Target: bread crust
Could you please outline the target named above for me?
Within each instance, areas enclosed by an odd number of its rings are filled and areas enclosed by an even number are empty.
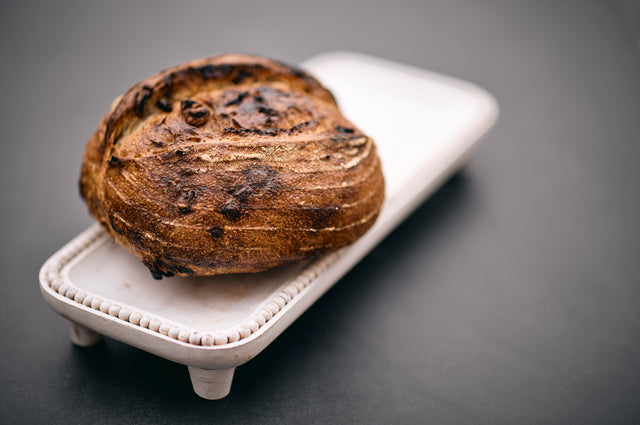
[[[314,78],[299,69],[260,57],[232,54],[196,60],[165,70],[134,85],[114,106],[88,141],[81,169],[80,190],[90,212],[113,239],[144,262],[155,278],[174,275],[195,276],[258,271],[313,257],[349,244],[366,232],[377,219],[384,197],[384,178],[374,142],[342,116],[331,93]]]

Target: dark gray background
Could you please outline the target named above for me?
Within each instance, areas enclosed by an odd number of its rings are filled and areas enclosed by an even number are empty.
[[[345,1],[234,3],[196,2],[26,2],[1,6],[1,166],[0,423],[507,423],[640,423],[640,116],[640,64],[637,2],[462,0],[373,2]],[[218,402],[207,402],[192,394],[186,368],[109,339],[90,350],[72,347],[63,322],[42,300],[37,285],[37,269],[50,254],[91,223],[76,185],[84,144],[113,99],[137,81],[165,67],[197,57],[232,51],[262,54],[295,63],[321,52],[341,49],[361,51],[469,80],[490,90],[500,102],[502,113],[497,127],[466,170],[437,193],[257,358],[238,369],[230,397]]]

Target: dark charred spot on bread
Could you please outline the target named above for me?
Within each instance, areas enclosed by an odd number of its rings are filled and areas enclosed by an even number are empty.
[[[160,98],[156,103],[156,105],[161,111],[166,112],[171,112],[173,108],[172,102],[164,98]]]
[[[218,239],[224,235],[224,230],[222,227],[218,226],[213,226],[208,229],[208,232],[214,239]]]
[[[149,270],[152,276],[155,280],[162,280],[163,276],[163,274],[160,270],[153,266],[153,264],[148,262],[144,262],[144,264]]]
[[[236,199],[230,199],[222,205],[219,211],[226,219],[232,222],[237,221],[241,217],[242,213],[241,207],[239,203]]]
[[[144,110],[145,104],[153,94],[153,88],[145,85],[135,94],[134,107],[133,109],[135,114],[138,118],[142,118],[144,115]]]
[[[246,128],[242,127],[238,128],[232,127],[224,127],[222,131],[222,135],[224,136],[229,135],[245,135],[250,133],[250,130]]]
[[[249,95],[249,91],[241,91],[243,92],[239,92],[237,96],[231,100],[227,102],[223,105],[227,107],[229,106],[238,105]]]
[[[362,138],[362,136],[357,134],[340,133],[338,134],[333,134],[329,139],[335,142],[347,142],[355,140]]]
[[[337,126],[336,129],[339,133],[349,134],[353,134],[355,130],[352,128],[345,127],[341,126]]]
[[[252,134],[252,135],[267,136],[275,136],[281,133],[287,129],[275,128],[271,128],[261,129],[253,127],[254,128],[248,128],[242,127],[238,128],[230,127],[224,127],[222,133],[224,135],[240,135],[240,136]]]
[[[232,80],[231,80],[233,84],[240,84],[250,77],[252,77],[252,73],[246,68],[240,68],[236,73]]]
[[[202,79],[206,80],[213,79],[221,79],[228,78],[234,70],[238,65],[232,64],[226,64],[220,65],[209,64],[194,68],[187,68],[191,73],[199,75]]]
[[[181,109],[190,108],[195,106],[200,105],[200,103],[194,100],[190,99],[185,99],[181,101]]]
[[[274,109],[263,106],[258,106],[257,108],[257,112],[263,114],[270,116],[277,116],[281,113],[279,111]]]
[[[164,268],[162,262],[157,259],[152,262],[143,261],[143,263],[149,270],[153,278],[160,281],[163,277],[169,277],[174,276],[173,272],[166,270],[161,270]]]
[[[172,73],[166,73],[162,78],[160,82],[158,83],[157,88],[158,92],[162,93],[165,97],[170,98],[173,90],[174,83],[174,79]]]
[[[309,120],[297,124],[293,126],[288,130],[292,133],[294,133],[300,131],[301,131],[310,127],[314,124],[314,120]]]
[[[123,163],[122,159],[121,159],[114,155],[111,155],[110,159],[107,161],[109,166],[112,167],[122,167]]]
[[[194,270],[191,268],[183,265],[167,253],[166,252],[162,255],[157,257],[152,261],[143,261],[144,265],[149,269],[153,278],[160,281],[163,277],[171,277],[177,274],[188,276],[194,275]]]
[[[207,107],[203,104],[199,102],[190,99],[186,99],[181,101],[181,112],[186,122],[191,125],[197,127],[201,126],[206,123],[209,119],[211,113]]]
[[[213,64],[208,64],[198,67],[193,67],[187,68],[187,73],[197,76],[204,80],[222,80],[229,79],[232,84],[237,85],[241,84],[248,79],[253,78],[255,74],[265,70],[264,66],[257,64],[229,63],[217,65]]]
[[[173,275],[177,274],[189,276],[193,275],[193,269],[180,264],[181,263],[166,252],[164,254],[164,258],[156,260],[162,265],[161,267],[165,269],[165,273],[167,272]]]

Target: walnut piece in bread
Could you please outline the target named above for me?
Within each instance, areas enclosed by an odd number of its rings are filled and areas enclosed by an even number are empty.
[[[81,167],[80,190],[90,212],[115,241],[144,262],[156,279],[173,275],[196,276],[259,271],[313,257],[339,248],[356,240],[372,226],[379,214],[384,197],[384,180],[375,144],[341,114],[331,93],[314,78],[299,69],[260,57],[230,54],[196,60],[165,70],[134,85],[114,105],[88,142]]]

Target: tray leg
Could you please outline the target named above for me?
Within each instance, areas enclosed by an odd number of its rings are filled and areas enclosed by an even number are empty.
[[[196,394],[205,399],[211,400],[215,400],[223,398],[229,394],[235,368],[215,370],[200,369],[192,366],[188,366],[189,373],[194,390]]]
[[[102,337],[101,335],[82,325],[80,325],[70,320],[66,320],[70,335],[71,340],[75,345],[83,347],[88,347],[94,345],[100,341]]]

